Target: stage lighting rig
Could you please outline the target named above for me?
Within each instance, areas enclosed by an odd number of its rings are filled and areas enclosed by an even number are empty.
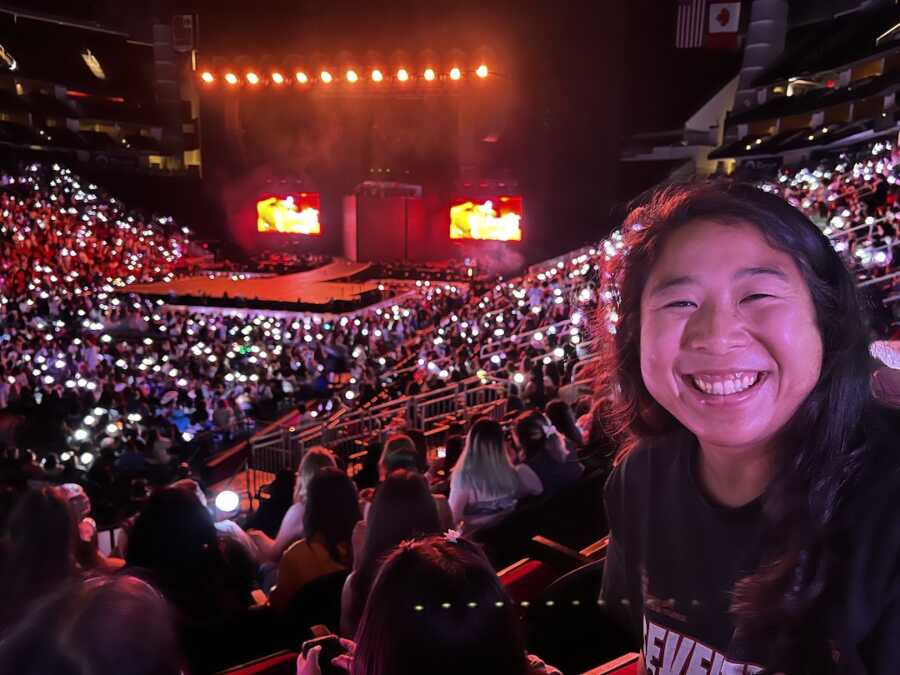
[[[503,74],[490,69],[487,62],[477,61],[470,68],[459,65],[448,66],[446,70],[434,66],[434,60],[430,58],[418,65],[396,66],[392,72],[370,64],[336,71],[331,68],[321,68],[312,72],[290,67],[283,69],[280,64],[262,65],[259,69],[252,67],[243,67],[238,70],[224,68],[219,71],[207,68],[196,71],[200,87],[211,91],[220,80],[228,88],[238,88],[261,89],[267,87],[281,89],[292,84],[313,88],[320,85],[328,87],[345,82],[350,85],[362,83],[367,79],[372,83],[378,84],[390,82],[405,89],[410,86],[425,86],[430,91],[442,84],[456,88],[460,85],[450,83],[469,81],[503,78]],[[451,63],[461,63],[454,59]],[[390,92],[391,88],[381,91]]]

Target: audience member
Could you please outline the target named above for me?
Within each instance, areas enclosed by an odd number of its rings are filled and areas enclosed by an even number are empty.
[[[353,675],[457,675],[468,672],[499,673],[506,675],[560,674],[556,669],[527,654],[515,610],[488,561],[477,546],[461,538],[455,532],[418,541],[403,542],[388,555],[374,581],[354,642],[342,640],[349,653],[336,662]],[[321,671],[318,661],[321,648],[317,647],[298,659],[297,675],[318,675]]]
[[[505,440],[502,426],[492,419],[481,419],[474,424],[468,433],[464,449],[452,471],[449,501],[455,522],[462,522],[464,529],[468,532],[495,521],[514,509],[519,499],[525,496],[539,494],[544,490],[540,480],[531,468],[523,464],[513,464]]]
[[[559,399],[554,399],[549,402],[546,407],[546,416],[555,429],[564,437],[569,448],[573,450],[577,450],[586,444],[578,425],[575,414],[571,406]]]
[[[374,578],[385,556],[402,541],[440,532],[440,525],[437,508],[424,478],[415,471],[401,468],[393,471],[377,488],[374,501],[369,511],[365,532],[365,537],[357,556],[355,569],[347,578],[342,596],[342,607],[341,634],[352,636],[361,615]]]
[[[144,574],[174,605],[181,620],[192,622],[207,620],[236,612],[250,606],[253,571],[247,569],[246,561],[229,559],[220,544],[215,525],[209,512],[201,503],[192,489],[171,487],[156,491],[138,516],[130,533],[126,553],[127,568],[138,574]]]
[[[303,456],[297,473],[293,495],[293,503],[284,515],[274,540],[270,538],[262,532],[254,530],[248,531],[258,547],[262,560],[278,561],[287,548],[297,541],[304,538],[304,521],[305,507],[310,482],[323,468],[338,466],[333,452],[321,446],[315,446],[307,450]]]
[[[626,221],[629,255],[617,264],[617,330],[606,337],[602,390],[614,404],[609,426],[624,433],[618,464],[606,485],[605,502],[611,531],[603,578],[603,600],[621,612],[635,635],[670,635],[669,639],[647,640],[644,658],[661,663],[674,659],[683,635],[706,647],[709,662],[729,663],[732,670],[761,668],[782,673],[889,673],[900,669],[898,570],[900,563],[900,456],[896,453],[900,416],[872,399],[868,324],[851,275],[814,223],[779,197],[743,184],[673,186],[656,193]],[[715,265],[697,265],[699,255],[715,261]]]
[[[182,673],[170,611],[163,597],[146,582],[130,575],[106,578],[98,577],[79,583],[69,583],[34,605],[28,612],[20,616],[16,624],[0,643],[0,672],[21,675],[176,675]]]
[[[0,559],[0,632],[6,630],[44,596],[76,577],[78,572],[75,558],[78,533],[74,515],[64,497],[57,488],[45,487],[28,491],[19,498],[8,520]]]
[[[285,610],[296,592],[309,582],[330,573],[350,569],[353,563],[352,533],[356,524],[361,518],[357,490],[351,479],[339,468],[327,467],[319,470],[309,483],[303,521],[305,538],[292,544],[284,553],[279,564],[277,585],[272,591],[270,598],[271,605],[280,610]]]
[[[539,478],[546,494],[552,494],[575,483],[583,475],[584,468],[573,451],[568,446],[565,438],[556,429],[543,413],[535,411],[521,413],[515,422],[514,435],[521,454],[520,458]]]

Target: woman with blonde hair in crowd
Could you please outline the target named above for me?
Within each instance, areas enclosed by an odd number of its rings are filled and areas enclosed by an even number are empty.
[[[452,471],[449,500],[455,522],[463,522],[464,531],[468,532],[496,521],[514,509],[519,499],[525,496],[541,494],[544,489],[540,479],[531,468],[524,464],[514,464],[506,445],[502,426],[493,419],[479,419],[472,427],[468,433],[463,451]]]
[[[294,502],[285,514],[275,538],[271,538],[259,530],[251,530],[247,533],[252,537],[258,548],[261,561],[277,562],[286,549],[295,542],[304,538],[305,534],[303,524],[307,491],[310,481],[324,468],[337,466],[335,455],[331,450],[321,446],[315,446],[308,449],[304,455],[298,470],[294,490]]]

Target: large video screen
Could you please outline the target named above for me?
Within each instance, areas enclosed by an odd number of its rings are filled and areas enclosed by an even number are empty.
[[[273,232],[290,234],[321,235],[321,225],[319,220],[320,206],[320,193],[308,192],[302,192],[296,195],[289,195],[284,198],[273,196],[262,199],[257,203],[257,228],[259,232]]]
[[[462,198],[455,199],[450,205],[450,239],[465,239],[507,241],[520,241],[522,237],[521,226],[523,211],[523,201],[521,196],[496,196],[498,197],[476,199]]]

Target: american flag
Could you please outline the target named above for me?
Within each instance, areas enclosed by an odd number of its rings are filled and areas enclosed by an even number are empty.
[[[678,0],[678,7],[676,25],[676,48],[695,48],[702,47],[705,33],[706,15],[706,0]]]

